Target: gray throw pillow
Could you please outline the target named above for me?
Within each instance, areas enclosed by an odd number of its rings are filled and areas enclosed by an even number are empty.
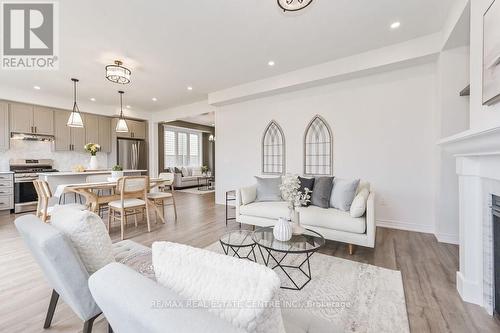
[[[311,197],[311,204],[323,208],[329,208],[329,204],[333,183],[333,177],[320,177],[315,179],[314,184],[314,188]]]
[[[255,202],[272,201],[282,201],[280,186],[282,182],[281,177],[267,178],[256,177],[257,182],[256,191],[256,198]]]
[[[349,211],[352,203],[355,197],[356,193],[360,180],[358,179],[354,180],[350,180],[335,178],[333,182],[333,189],[331,194],[330,203],[330,207],[339,209],[343,211]]]

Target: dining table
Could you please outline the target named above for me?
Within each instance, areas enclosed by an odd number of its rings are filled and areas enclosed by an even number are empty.
[[[117,193],[116,189],[118,180],[110,179],[108,181],[102,182],[83,183],[58,185],[53,197],[60,198],[67,193],[74,193],[83,197],[87,206],[89,211],[96,213],[98,213],[99,207],[108,204],[109,202],[121,199],[121,195]],[[150,178],[150,190],[158,188],[160,186],[168,185],[169,180],[161,178]],[[160,219],[165,223],[163,215],[156,205],[152,205]],[[125,198],[143,198],[137,193],[133,193],[124,195]],[[111,194],[101,194],[108,192]]]

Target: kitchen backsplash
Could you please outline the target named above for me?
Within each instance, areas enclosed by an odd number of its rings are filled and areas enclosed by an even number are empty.
[[[50,159],[54,160],[54,168],[60,171],[71,171],[75,165],[83,165],[84,167],[88,167],[90,159],[90,154],[81,152],[59,152],[53,151],[53,142],[30,141],[18,140],[10,140],[10,150],[4,152],[0,152],[0,171],[5,171],[9,170],[9,159]],[[102,153],[98,153],[97,156],[100,169],[101,168],[108,168],[108,154]]]

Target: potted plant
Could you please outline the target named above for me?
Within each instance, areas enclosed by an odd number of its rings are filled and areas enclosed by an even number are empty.
[[[91,155],[89,166],[90,171],[91,170],[95,170],[98,169],[98,162],[96,154],[100,150],[100,146],[99,144],[91,143],[87,143],[84,147],[84,149],[85,151],[90,153]]]
[[[311,191],[307,188],[304,189],[304,192],[299,191],[300,185],[300,181],[296,175],[286,175],[280,188],[283,198],[288,202],[289,214],[289,220],[293,221],[293,234],[302,234],[306,229],[300,225],[300,212],[295,208],[305,205],[309,202],[311,197],[310,195]]]
[[[115,165],[112,169],[111,178],[116,179],[123,177],[124,173],[123,172],[123,167],[119,165]]]
[[[205,165],[201,167],[202,174],[205,176],[206,176],[209,170],[208,166]]]

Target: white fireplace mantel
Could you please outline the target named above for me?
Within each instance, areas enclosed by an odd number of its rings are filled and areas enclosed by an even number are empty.
[[[475,133],[467,132],[442,140],[438,144],[445,150],[453,153],[456,158],[456,171],[459,183],[459,244],[460,266],[457,275],[457,289],[463,300],[469,302],[483,306],[490,314],[492,313],[493,277],[492,254],[492,231],[491,200],[492,194],[500,195],[500,127],[489,130]]]

